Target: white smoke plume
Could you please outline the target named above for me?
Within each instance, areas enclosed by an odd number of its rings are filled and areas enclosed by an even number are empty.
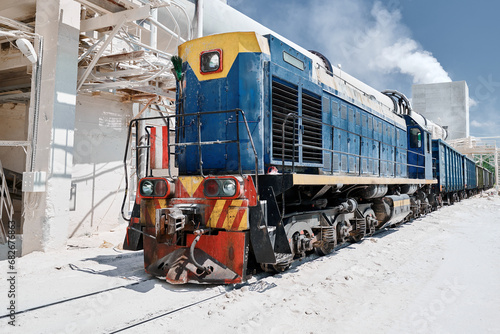
[[[413,84],[421,84],[445,82],[449,82],[452,80],[439,62],[430,52],[423,50],[419,44],[414,40],[407,36],[406,29],[399,30],[401,26],[401,15],[399,10],[390,11],[384,7],[380,2],[376,2],[371,12],[376,21],[373,33],[377,36],[382,35],[393,37],[388,39],[383,38],[378,40],[380,42],[377,49],[377,63],[381,69],[389,71],[395,69],[404,74],[410,75],[413,79]],[[398,35],[398,31],[405,32]]]
[[[381,88],[391,81],[389,77],[395,74],[409,75],[413,84],[422,84],[444,82],[450,82],[451,78],[438,61],[431,53],[423,49],[411,36],[411,32],[401,21],[401,12],[398,8],[399,2],[394,1],[385,6],[379,1],[373,3],[370,12],[366,8],[367,1],[362,0],[341,0],[334,3],[337,8],[332,16],[332,10],[328,10],[325,4],[311,8],[317,18],[316,22],[324,26],[318,33],[325,42],[326,52],[343,62],[343,68]],[[348,15],[352,16],[348,20],[343,12],[343,8],[350,8]],[[336,36],[331,39],[326,36]]]
[[[324,1],[314,0],[304,1],[293,0],[289,1],[266,2],[268,9],[264,14],[246,4],[250,17],[261,17],[261,23],[290,39],[303,47],[321,52],[335,65],[342,63],[342,69],[378,89],[399,88],[401,81],[407,81],[406,85],[445,82],[452,80],[435,57],[412,38],[410,30],[402,23],[402,16],[400,8],[403,4],[398,0],[391,0],[383,2],[368,0],[346,0]],[[252,4],[256,8],[260,6]]]

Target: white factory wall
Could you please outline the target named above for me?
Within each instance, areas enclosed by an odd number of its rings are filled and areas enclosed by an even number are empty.
[[[469,94],[468,87],[465,81],[458,82],[438,83],[434,84],[412,85],[412,101],[413,109],[427,118],[442,126],[447,126],[449,135],[447,140],[469,137]]]
[[[3,104],[0,104],[0,113],[2,121],[0,123],[0,140],[19,141],[27,141],[27,132],[25,118],[27,113],[27,107],[25,104],[11,103],[7,103]],[[22,147],[0,147],[0,159],[4,168],[6,168],[21,173],[25,170],[26,155]]]
[[[18,103],[7,103],[3,104],[0,104],[0,115],[2,120],[0,123],[0,140],[21,141],[27,141],[27,128],[25,118],[28,113],[27,106],[26,104]],[[0,159],[3,168],[11,170],[16,172],[21,173],[25,170],[26,154],[22,147],[0,147]],[[14,219],[17,223],[17,233],[22,233],[22,201],[13,199],[12,202],[15,210]]]
[[[120,102],[117,98],[85,95],[79,95],[77,99],[75,129],[74,160],[72,178],[72,187],[69,202],[70,217],[69,228],[69,237],[85,235],[90,235],[95,232],[109,230],[122,221],[120,211],[125,187],[123,167],[123,158],[128,128],[128,124],[132,117],[132,110],[133,104]]]

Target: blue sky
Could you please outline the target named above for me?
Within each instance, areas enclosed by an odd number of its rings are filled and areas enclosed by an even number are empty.
[[[472,1],[416,0],[388,0],[382,1],[366,0],[228,0],[228,4],[250,17],[307,49],[322,52],[334,65],[341,64],[343,70],[378,89],[396,89],[411,97],[411,84],[416,83],[427,83],[466,80],[472,100],[470,110],[470,135],[475,136],[500,136],[500,35],[500,2],[481,0]]]

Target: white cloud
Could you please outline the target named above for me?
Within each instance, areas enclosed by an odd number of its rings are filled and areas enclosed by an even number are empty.
[[[484,129],[490,128],[495,130],[495,131],[494,135],[498,135],[498,127],[496,123],[494,121],[480,122],[476,120],[472,120],[471,122],[470,120],[470,126],[472,127]],[[490,136],[492,134],[482,134]]]
[[[473,120],[470,122],[470,126],[472,127],[476,127],[481,128],[479,127],[484,127],[486,124],[481,123],[475,120]]]

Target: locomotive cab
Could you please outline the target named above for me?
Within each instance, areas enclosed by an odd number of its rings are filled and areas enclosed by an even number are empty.
[[[417,179],[433,179],[432,166],[432,141],[430,133],[419,125],[415,125],[410,125],[407,127],[408,141],[408,174],[410,178]]]

